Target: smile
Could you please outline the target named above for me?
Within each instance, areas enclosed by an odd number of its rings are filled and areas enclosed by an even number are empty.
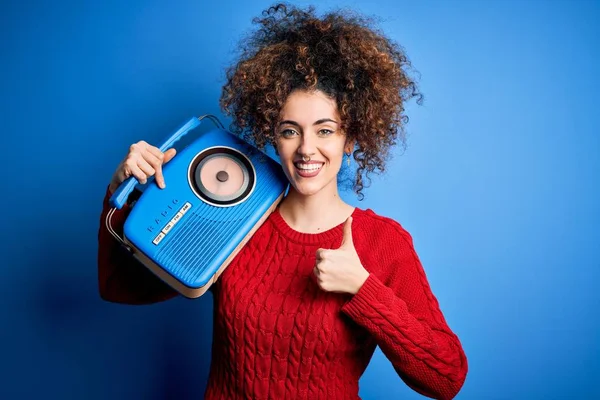
[[[294,165],[298,174],[302,177],[311,177],[316,176],[323,167],[324,163],[309,163],[296,162]]]

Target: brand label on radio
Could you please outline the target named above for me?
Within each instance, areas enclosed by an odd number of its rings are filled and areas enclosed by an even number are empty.
[[[147,230],[151,233],[154,233],[163,224],[165,220],[173,211],[177,209],[180,202],[178,199],[173,199],[170,204],[169,204],[162,210],[158,216],[153,219],[154,225],[147,226]],[[188,204],[190,203],[185,203]]]
[[[164,238],[174,227],[181,219],[186,212],[191,208],[191,203],[186,202],[176,213],[163,227],[153,241],[153,244],[158,245]]]

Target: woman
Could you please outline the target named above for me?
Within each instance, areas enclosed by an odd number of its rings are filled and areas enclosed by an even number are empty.
[[[259,147],[273,143],[291,186],[288,194],[211,288],[215,310],[212,362],[206,394],[208,399],[265,398],[288,399],[358,399],[359,379],[378,345],[404,382],[422,395],[440,399],[452,399],[460,390],[467,374],[467,361],[459,340],[448,326],[432,292],[409,235],[399,223],[368,210],[351,207],[338,196],[338,176],[351,155],[358,164],[354,185],[359,195],[363,188],[363,173],[383,169],[385,157],[403,129],[404,101],[420,94],[404,69],[409,64],[402,50],[368,26],[366,20],[336,12],[319,19],[311,9],[305,11],[278,5],[265,11],[264,18],[255,20],[262,27],[244,42],[240,61],[229,70],[220,105],[233,118],[234,130],[252,140]],[[124,253],[102,223],[99,234],[99,294],[107,301],[141,304],[163,301],[178,294]],[[144,142],[134,144],[114,175],[105,197],[102,222],[109,208],[107,201],[115,187],[132,174],[142,183],[153,174],[159,187],[166,185],[160,167],[175,156],[173,148],[164,153]],[[113,217],[120,230],[129,210],[126,206]]]

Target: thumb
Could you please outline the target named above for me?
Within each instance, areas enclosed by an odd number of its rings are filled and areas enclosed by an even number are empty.
[[[170,161],[176,154],[176,149],[174,148],[169,148],[164,154],[163,164],[164,164]]]
[[[341,247],[354,247],[353,242],[351,224],[352,226],[352,217],[348,217],[344,224],[343,231],[343,238],[342,242]]]

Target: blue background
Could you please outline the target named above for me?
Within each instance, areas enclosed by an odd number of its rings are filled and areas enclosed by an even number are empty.
[[[379,26],[405,47],[420,76],[425,105],[409,104],[409,148],[390,162],[387,174],[374,180],[362,203],[345,193],[351,203],[397,219],[411,233],[433,289],[452,329],[461,337],[471,368],[459,399],[519,399],[600,398],[600,318],[598,226],[600,222],[598,93],[600,88],[600,4],[596,1],[356,1],[320,1],[319,12],[341,4],[383,17]],[[0,130],[3,140],[1,273],[0,398],[121,399],[199,398],[205,387],[210,355],[212,298],[195,301],[179,299],[148,307],[114,305],[99,300],[96,278],[96,237],[103,194],[112,174],[130,144],[141,139],[156,143],[193,115],[212,113],[223,118],[217,105],[225,70],[239,37],[251,27],[250,20],[271,3],[263,1],[170,1],[4,1],[0,7]],[[421,398],[402,383],[379,350],[360,383],[364,399]]]

